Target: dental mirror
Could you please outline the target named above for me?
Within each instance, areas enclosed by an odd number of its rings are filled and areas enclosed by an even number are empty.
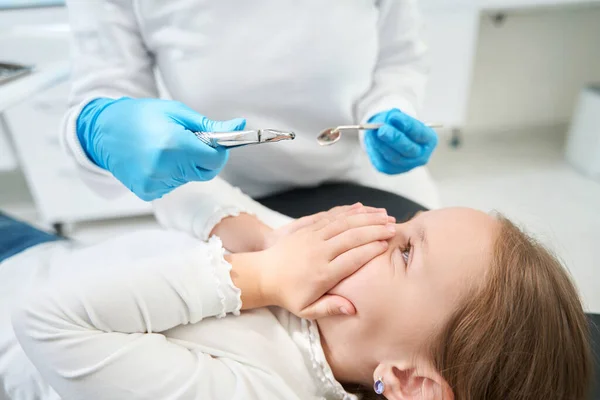
[[[342,135],[339,129],[333,128],[329,128],[324,130],[319,134],[317,138],[317,142],[322,146],[328,146],[338,142],[341,138]]]
[[[344,126],[340,126],[333,128],[329,128],[324,130],[319,134],[317,138],[317,142],[322,146],[328,146],[334,144],[340,140],[342,136],[342,132],[345,130],[370,130],[379,128],[384,124],[378,123],[372,124],[352,125]]]
[[[338,142],[341,138],[344,130],[372,130],[380,128],[384,124],[378,123],[372,123],[370,124],[352,125],[344,126],[340,126],[333,128],[328,128],[322,131],[317,137],[317,141],[320,146],[329,146],[334,144]],[[439,124],[426,124],[427,127],[434,129],[443,127]]]

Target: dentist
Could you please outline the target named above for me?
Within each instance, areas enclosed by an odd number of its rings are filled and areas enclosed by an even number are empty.
[[[212,181],[194,185],[195,196],[214,195],[217,180],[221,197],[205,207],[221,208],[235,186],[254,199],[292,188],[309,187],[332,181],[348,181],[396,193],[429,207],[437,207],[437,193],[425,166],[437,143],[437,134],[416,119],[426,80],[425,47],[420,38],[421,23],[416,0],[300,0],[217,1],[183,0],[174,3],[156,0],[67,0],[72,31],[73,87],[62,133],[67,152],[76,160],[84,180],[100,194],[113,198],[128,189],[147,202],[161,198],[176,188],[192,181]],[[295,141],[236,149],[229,155],[224,149],[212,149],[197,140],[192,131],[232,131],[246,128],[288,129],[298,134]],[[323,128],[369,121],[384,123],[380,129],[346,137],[334,146],[320,148],[314,139]]]

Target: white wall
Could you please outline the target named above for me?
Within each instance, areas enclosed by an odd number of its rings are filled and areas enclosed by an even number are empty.
[[[582,8],[564,9],[536,9],[520,13],[509,13],[503,25],[496,27],[488,16],[482,17],[467,117],[467,130],[476,132],[516,127],[559,124],[567,122],[571,117],[580,88],[588,82],[600,82],[600,6]]]
[[[587,82],[600,81],[600,6],[592,6],[569,9],[555,8],[543,9],[535,8],[525,12],[508,12],[506,22],[500,27],[495,26],[487,15],[482,17],[473,73],[473,80],[470,92],[466,128],[470,131],[482,131],[525,126],[558,124],[569,122],[579,90]],[[0,12],[0,37],[7,31],[23,25],[30,27],[42,23],[64,24],[67,20],[65,8],[60,7],[7,11]]]

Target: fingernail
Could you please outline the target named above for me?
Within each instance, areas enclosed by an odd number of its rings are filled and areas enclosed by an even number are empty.
[[[358,208],[362,206],[363,205],[359,202],[358,202],[354,204],[353,203],[352,208]]]
[[[387,224],[386,227],[391,233],[395,233],[396,231],[396,226],[393,224]]]
[[[349,311],[344,307],[340,307],[339,310],[342,314],[349,315],[350,315]]]
[[[392,223],[395,223],[396,221],[395,217],[391,216],[388,216],[388,221]]]

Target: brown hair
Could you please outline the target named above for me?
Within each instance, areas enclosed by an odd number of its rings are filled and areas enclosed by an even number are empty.
[[[590,391],[592,364],[588,323],[578,294],[568,274],[556,257],[503,216],[497,216],[500,226],[494,247],[493,262],[484,283],[466,298],[432,341],[431,355],[434,365],[451,387],[456,400],[585,400]],[[360,390],[362,399],[381,399],[367,388]]]
[[[546,400],[584,400],[589,393],[592,365],[588,323],[578,294],[568,274],[556,257],[504,217],[498,216],[500,227],[494,248],[492,265],[485,283],[474,296],[470,296],[452,316],[439,335],[432,349],[434,364],[453,390],[456,400],[486,399],[493,400]]]

